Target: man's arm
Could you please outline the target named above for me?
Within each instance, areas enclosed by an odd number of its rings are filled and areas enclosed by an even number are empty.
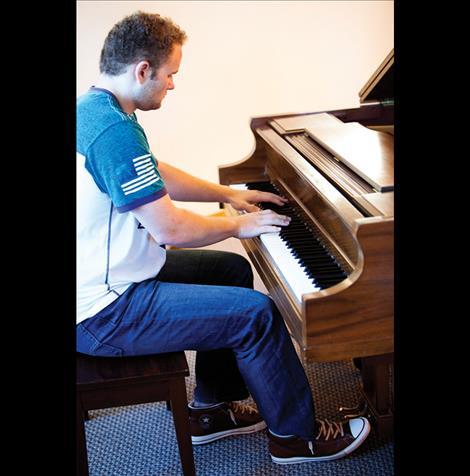
[[[215,243],[230,237],[245,238],[250,238],[263,233],[280,231],[280,226],[285,226],[289,224],[291,218],[277,214],[271,210],[265,210],[232,217],[206,217],[175,206],[168,194],[158,199],[134,209],[131,211],[151,235],[157,243],[181,247],[199,247]]]
[[[230,203],[236,210],[252,212],[260,210],[254,203],[265,202],[271,202],[281,206],[287,201],[282,197],[271,193],[254,190],[245,191],[232,189],[227,186],[214,183],[198,178],[168,164],[159,161],[158,165],[158,169],[163,178],[167,189],[172,199],[179,201],[214,202]]]

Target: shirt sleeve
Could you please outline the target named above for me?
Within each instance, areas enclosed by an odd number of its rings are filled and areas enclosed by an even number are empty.
[[[87,158],[86,167],[93,177],[100,190],[107,194],[119,212],[125,212],[164,196],[167,192],[164,182],[158,170],[158,164],[150,149],[142,129],[139,124],[128,121],[123,121],[111,126],[97,138],[87,152]]]

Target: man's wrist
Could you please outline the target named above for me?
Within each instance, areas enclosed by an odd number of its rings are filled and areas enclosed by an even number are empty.
[[[240,221],[238,216],[227,216],[229,217],[225,217],[229,222],[230,229],[230,233],[232,237],[239,238],[240,234]]]
[[[228,186],[224,186],[225,190],[224,191],[224,198],[223,202],[226,203],[231,203],[236,193],[236,190]]]

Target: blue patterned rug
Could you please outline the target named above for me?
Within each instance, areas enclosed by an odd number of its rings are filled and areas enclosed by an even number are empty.
[[[182,474],[171,412],[167,410],[165,402],[154,403],[90,411],[90,420],[85,423],[90,476],[176,476]],[[235,436],[220,440],[210,444],[193,447],[197,476],[270,476],[287,475],[306,476],[310,475],[323,476],[345,475],[350,476],[388,476],[394,474],[394,450],[393,441],[379,439],[373,429],[365,443],[350,456],[335,461],[281,466],[272,462],[267,449],[268,442],[264,432],[249,435]],[[328,363],[311,363],[306,367],[313,393],[319,418],[339,419],[338,406],[354,406],[360,398],[360,375],[350,361]],[[186,352],[192,375],[186,381],[189,401],[194,387],[194,352]]]

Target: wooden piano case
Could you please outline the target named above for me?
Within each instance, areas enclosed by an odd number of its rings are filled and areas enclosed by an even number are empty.
[[[329,361],[352,359],[362,374],[364,401],[355,410],[345,411],[350,416],[361,413],[369,415],[380,434],[389,435],[393,428],[394,275],[394,113],[393,72],[394,54],[393,49],[359,93],[361,104],[358,108],[299,114],[283,114],[252,119],[251,128],[255,137],[255,149],[249,157],[235,164],[219,167],[219,182],[226,185],[263,181],[270,181],[297,206],[305,221],[313,228],[348,274],[345,280],[329,288],[303,295],[301,303],[296,302],[289,287],[259,239],[242,240],[244,247],[290,329],[302,360]],[[228,206],[227,213],[237,213]]]

